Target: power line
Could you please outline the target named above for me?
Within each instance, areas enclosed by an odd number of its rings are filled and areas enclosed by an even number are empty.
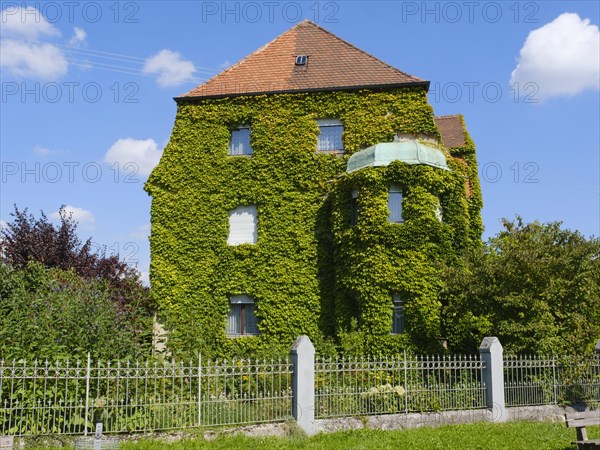
[[[107,52],[87,49],[79,47],[56,44],[52,44],[57,47],[61,48],[68,52],[79,53],[93,57],[117,60],[119,61],[142,65],[150,58],[144,58],[135,56],[131,56],[117,53]],[[203,72],[211,74],[215,74],[219,72],[219,69],[200,66],[194,64],[196,71]]]
[[[150,77],[154,78],[156,74],[149,73],[145,73],[139,70],[122,66],[86,61],[87,60],[80,60],[69,58],[66,60],[71,64],[84,68],[89,68],[91,67],[95,69],[131,75],[140,76]],[[205,79],[189,78],[185,82],[201,83],[205,81]]]

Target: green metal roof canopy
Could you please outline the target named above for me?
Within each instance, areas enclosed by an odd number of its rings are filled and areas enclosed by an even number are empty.
[[[436,148],[430,147],[414,140],[386,143],[380,143],[355,153],[351,155],[348,161],[346,173],[348,173],[368,167],[388,166],[392,161],[401,161],[408,164],[422,164],[427,165],[445,170],[449,170],[444,153],[440,150]]]

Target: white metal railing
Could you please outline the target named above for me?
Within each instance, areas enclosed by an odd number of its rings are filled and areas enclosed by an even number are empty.
[[[105,362],[87,363],[21,361],[8,363],[0,360],[0,435],[63,434],[86,434],[93,429],[94,421],[103,420],[105,432],[124,432],[178,429],[202,425],[221,425],[281,421],[291,415],[291,368],[288,360],[252,361],[240,359],[229,361],[210,361],[203,364],[200,357],[197,362],[181,363],[170,362],[158,363]]]
[[[315,416],[320,418],[359,415],[486,408],[485,387],[482,376],[485,365],[478,355],[464,356],[404,356],[381,359],[340,359],[318,360],[315,365]]]
[[[526,406],[556,404],[587,401],[595,401],[600,402],[600,357],[588,358],[577,356],[518,355],[505,357],[504,362],[505,394],[507,406]]]
[[[600,401],[600,358],[540,356],[503,357],[498,352],[490,364],[480,355],[462,356],[415,356],[405,354],[390,358],[358,358],[314,359],[314,348],[302,340],[293,359],[267,360],[236,359],[229,361],[202,361],[150,363],[116,362],[76,362],[0,361],[0,435],[89,434],[97,420],[102,420],[107,433],[166,430],[200,426],[232,425],[282,421],[291,416],[320,418],[380,414],[490,408],[498,402],[510,406],[525,406],[584,401]],[[500,368],[500,376],[488,377],[492,364]],[[303,390],[294,391],[293,374],[298,374],[296,382]],[[300,399],[294,392],[310,392],[309,397]],[[307,385],[314,387],[314,394],[305,389]],[[499,391],[503,396],[494,398]]]

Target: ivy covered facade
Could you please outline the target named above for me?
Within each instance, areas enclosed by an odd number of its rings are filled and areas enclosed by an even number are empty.
[[[287,347],[299,335],[306,334],[318,345],[327,338],[338,340],[352,331],[368,353],[394,353],[404,348],[435,350],[440,344],[439,264],[456,258],[461,251],[480,242],[482,227],[480,215],[481,203],[474,146],[459,115],[436,119],[427,100],[428,82],[396,70],[306,20],[190,93],[177,98],[177,115],[170,140],[145,187],[152,198],[151,221],[151,284],[175,354],[201,353],[213,356],[275,351]],[[387,161],[378,161],[373,147],[383,143],[390,144]],[[416,159],[407,158],[408,147],[415,148]],[[351,61],[353,71],[344,69]]]

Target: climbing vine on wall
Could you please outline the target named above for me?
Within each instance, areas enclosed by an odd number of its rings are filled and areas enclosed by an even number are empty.
[[[359,328],[364,337],[367,351],[396,350],[403,345],[426,346],[421,337],[431,338],[439,327],[439,309],[435,299],[439,283],[429,259],[455,252],[473,235],[466,197],[464,176],[470,167],[449,161],[453,171],[442,174],[430,167],[393,164],[381,171],[371,169],[344,176],[348,155],[376,143],[391,141],[397,132],[439,137],[423,88],[403,88],[386,91],[369,90],[247,96],[187,101],[180,100],[171,139],[145,187],[152,197],[151,285],[169,334],[169,345],[176,356],[187,356],[199,352],[211,357],[236,354],[274,354],[286,352],[297,335],[307,334],[319,347],[327,336],[334,337],[345,331],[355,300],[362,306]],[[230,295],[246,294],[254,299],[260,337],[229,338],[225,335]],[[258,243],[227,246],[230,210],[246,205],[257,205]],[[387,224],[386,182],[397,179],[410,185],[411,195],[406,197],[407,222],[397,227]],[[319,118],[338,118],[343,122],[345,154],[316,153]],[[400,288],[410,296],[406,315],[413,318],[405,335],[389,336],[390,306],[388,292]],[[253,153],[251,157],[227,155],[232,127],[250,125]],[[345,224],[346,186],[363,185],[359,199],[363,212],[355,229],[348,229]],[[443,225],[431,214],[420,214],[436,202],[435,192],[441,195],[445,216]],[[406,257],[401,269],[385,258]],[[401,246],[403,251],[389,250]]]
[[[354,315],[360,316],[360,327],[368,344],[365,349],[369,353],[389,353],[405,347],[428,351],[440,350],[440,305],[437,299],[441,284],[437,267],[441,261],[452,261],[468,243],[469,226],[463,176],[450,160],[451,171],[445,171],[424,165],[410,165],[397,161],[384,168],[371,168],[352,173],[340,180],[334,199],[333,229],[337,251],[335,261],[338,297],[336,301],[338,328],[341,332],[347,331]],[[388,217],[388,190],[391,185],[403,187],[402,213],[404,222],[391,224]],[[399,335],[389,335],[392,321],[392,297],[396,293],[404,302],[406,333]],[[356,190],[359,213],[356,225],[350,225],[349,215],[350,190]],[[442,204],[443,221],[439,220],[436,214],[439,200]],[[354,309],[348,298],[355,300]]]

